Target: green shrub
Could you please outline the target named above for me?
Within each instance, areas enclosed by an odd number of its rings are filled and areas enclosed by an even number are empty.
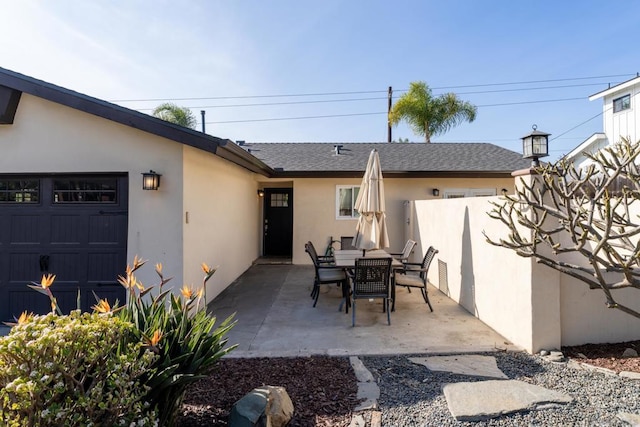
[[[156,408],[160,426],[171,426],[179,412],[186,386],[210,374],[219,359],[234,349],[236,345],[228,347],[226,335],[234,324],[232,315],[216,327],[216,317],[206,313],[206,283],[216,271],[205,264],[201,264],[205,275],[202,288],[196,292],[190,287],[185,285],[180,290],[181,296],[174,295],[165,286],[171,279],[164,279],[161,263],[156,265],[156,272],[160,279],[157,296],[150,293],[156,286],[147,288],[138,281],[134,273],[146,263],[135,256],[132,266],[127,266],[125,275],[117,279],[128,291],[127,305],[112,308],[106,300],[100,300],[93,308],[95,312],[113,319],[119,319],[122,325],[133,325],[121,334],[120,357],[130,357],[138,354],[137,345],[151,351],[143,352],[148,359],[148,352],[156,355],[143,372],[136,371],[140,384],[131,383],[138,388],[138,396],[152,408]],[[41,282],[28,285],[33,289],[48,296],[53,310],[48,319],[64,319],[50,286],[55,282],[55,275],[43,275]],[[103,334],[96,334],[96,344],[103,340],[106,346],[119,342],[114,337]],[[122,366],[109,359],[110,368]],[[73,368],[73,360],[67,360]]]
[[[23,314],[8,336],[0,338],[0,423],[7,426],[95,426],[129,425],[133,422],[141,426],[157,425],[157,415],[146,400],[147,387],[141,381],[142,377],[158,358],[153,352],[144,350],[137,339],[134,325],[110,314],[92,314],[73,311],[67,317],[52,313],[42,316],[30,316]]]

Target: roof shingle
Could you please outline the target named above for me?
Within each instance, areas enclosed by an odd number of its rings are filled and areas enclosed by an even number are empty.
[[[521,154],[489,143],[335,143],[246,143],[241,146],[278,172],[294,173],[315,172],[364,172],[369,155],[374,148],[378,150],[383,172],[391,173],[424,172],[461,173],[510,173],[516,170],[528,168],[530,164]],[[335,153],[335,145],[341,145],[340,154]]]

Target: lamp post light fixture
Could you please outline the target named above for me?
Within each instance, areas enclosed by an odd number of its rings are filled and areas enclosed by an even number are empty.
[[[142,173],[143,177],[143,190],[158,190],[160,183],[160,179],[161,175],[152,170],[148,172]]]
[[[537,130],[537,124],[532,126],[533,131],[529,134],[521,138],[523,142],[523,158],[532,159],[532,167],[539,167],[539,158],[548,156],[548,138],[550,134],[543,132]]]

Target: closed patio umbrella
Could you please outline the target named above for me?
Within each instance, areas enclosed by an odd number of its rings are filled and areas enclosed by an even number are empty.
[[[358,196],[354,207],[360,215],[357,225],[353,245],[358,248],[363,250],[363,255],[366,250],[381,249],[389,246],[389,241],[386,227],[384,187],[382,172],[378,153],[376,149],[371,151]]]

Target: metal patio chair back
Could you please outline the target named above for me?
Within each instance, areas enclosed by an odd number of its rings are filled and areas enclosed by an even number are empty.
[[[321,263],[319,260],[312,243],[309,242],[305,244],[305,250],[309,255],[313,262],[315,271],[314,282],[311,294],[311,296],[314,300],[313,307],[315,307],[317,303],[320,291],[320,286],[327,284],[336,284],[342,287],[343,298],[347,298],[348,290],[348,282],[346,274],[343,269],[327,263]]]
[[[438,252],[433,246],[430,246],[427,251],[421,263],[411,263],[407,262],[403,263],[403,269],[397,270],[394,275],[395,287],[404,286],[411,292],[411,288],[420,288],[423,298],[433,313],[433,309],[428,297],[428,288],[427,290],[428,280],[427,275],[432,261]],[[395,299],[393,304],[395,307]]]
[[[388,324],[390,325],[390,308],[389,303],[391,296],[391,282],[390,277],[392,260],[391,256],[382,258],[357,258],[355,262],[355,266],[351,280],[352,284],[351,289],[352,311],[352,326],[355,326],[356,304],[356,299],[368,299],[383,298],[383,312],[387,313]]]
[[[417,243],[416,241],[409,239],[408,239],[402,251],[403,252],[395,253],[390,253],[393,257],[397,259],[403,263],[408,262],[412,252]]]

